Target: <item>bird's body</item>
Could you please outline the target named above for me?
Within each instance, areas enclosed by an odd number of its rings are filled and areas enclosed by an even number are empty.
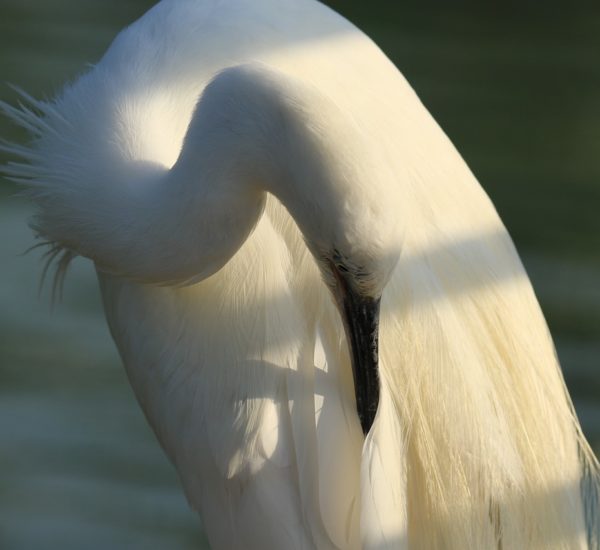
[[[50,104],[36,103],[43,117],[8,111],[38,135],[32,150],[10,147],[31,163],[7,168],[14,177],[27,179],[40,210],[36,225],[41,234],[67,249],[65,261],[76,252],[96,261],[107,320],[137,397],[167,454],[177,467],[190,502],[201,514],[213,549],[597,548],[598,516],[583,496],[598,496],[597,465],[575,419],[545,323],[521,263],[495,209],[455,149],[394,66],[363,33],[328,8],[308,0],[164,0],[119,36],[101,61]],[[347,218],[357,221],[332,233],[344,246],[342,257],[361,257],[357,270],[369,264],[359,235],[368,235],[379,249],[377,262],[388,270],[382,282],[379,352],[379,412],[365,443],[356,406],[353,373],[343,320],[323,276],[315,244],[330,226],[314,229],[310,222],[334,224]],[[371,229],[379,223],[390,231]]]

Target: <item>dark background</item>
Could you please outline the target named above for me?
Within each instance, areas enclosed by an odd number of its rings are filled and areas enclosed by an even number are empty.
[[[596,450],[600,451],[600,63],[600,4],[582,3],[381,1],[327,2],[367,32],[395,62],[460,151],[496,205],[523,258],[553,333],[569,387],[585,430]],[[93,272],[87,261],[77,261],[67,280],[63,301],[51,309],[47,290],[36,294],[41,265],[40,253],[20,254],[35,241],[25,223],[31,210],[8,181],[0,181],[0,379],[0,547],[10,549],[50,548],[71,549],[198,548],[204,541],[196,518],[187,508],[175,474],[158,447],[135,402],[104,324]],[[118,30],[138,17],[155,2],[136,0],[0,0],[0,81],[15,83],[37,97],[51,97],[62,85],[100,57]],[[19,141],[27,137],[0,119],[0,136]],[[13,103],[17,98],[8,86],[1,84],[0,98]]]

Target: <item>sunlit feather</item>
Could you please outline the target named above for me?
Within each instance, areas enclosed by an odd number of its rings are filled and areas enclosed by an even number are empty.
[[[423,549],[508,548],[597,549],[600,529],[598,463],[581,433],[543,316],[516,251],[493,206],[465,164],[398,71],[364,34],[326,7],[310,0],[165,0],[117,37],[103,59],[51,101],[39,101],[22,92],[20,108],[1,103],[0,110],[32,134],[31,147],[2,143],[0,149],[21,160],[6,165],[3,172],[25,186],[38,211],[31,225],[50,245],[46,267],[56,262],[55,288],[59,287],[72,256],[90,257],[97,265],[107,320],[137,396],[164,449],[177,468],[191,504],[200,512],[213,548]],[[378,415],[365,441],[356,415],[348,343],[323,258],[331,248],[360,274],[359,291],[382,292],[379,366],[381,391]]]

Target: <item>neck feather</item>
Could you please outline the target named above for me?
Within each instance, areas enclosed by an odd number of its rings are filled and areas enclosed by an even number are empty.
[[[325,218],[340,219],[351,197],[351,192],[332,183],[352,179],[338,168],[351,166],[352,151],[343,151],[345,128],[339,128],[339,136],[326,135],[322,128],[336,128],[328,118],[332,105],[316,92],[263,67],[239,66],[220,73],[206,87],[195,109],[178,160],[170,170],[147,162],[129,166],[123,184],[83,187],[69,194],[41,200],[40,231],[45,237],[94,260],[100,270],[144,282],[167,284],[179,284],[202,279],[217,271],[231,258],[252,231],[262,212],[267,192],[274,194],[290,212],[310,244],[320,241]],[[346,160],[330,161],[339,154],[346,155]]]

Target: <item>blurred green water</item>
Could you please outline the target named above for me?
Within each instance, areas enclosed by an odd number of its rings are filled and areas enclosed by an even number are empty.
[[[466,159],[494,201],[523,256],[555,338],[567,380],[588,437],[600,449],[600,215],[600,5],[573,3],[567,11],[560,3],[510,5],[449,3],[344,1],[329,3],[365,29],[392,57]],[[200,527],[184,501],[174,471],[163,456],[137,407],[104,324],[93,272],[84,260],[77,262],[66,284],[64,301],[50,311],[47,294],[38,299],[39,254],[18,255],[34,242],[26,224],[29,208],[23,201],[9,197],[15,188],[3,181],[0,190],[0,335],[0,549],[199,548],[205,544]],[[154,2],[135,0],[0,0],[0,80],[16,83],[37,96],[52,95],[66,79],[75,77],[85,64],[99,58],[118,30],[141,14]],[[26,138],[0,119],[0,135],[17,140]],[[0,97],[13,102],[16,96],[8,87],[0,86]]]

